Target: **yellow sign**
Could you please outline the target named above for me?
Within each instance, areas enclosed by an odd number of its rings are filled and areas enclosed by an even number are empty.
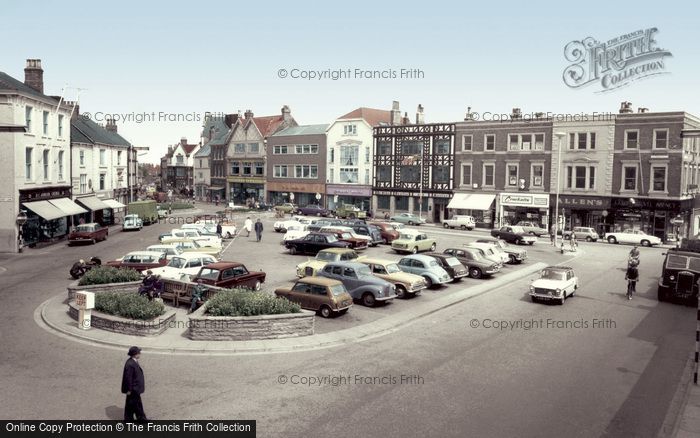
[[[263,177],[240,177],[230,176],[226,178],[228,182],[241,183],[260,184],[264,184],[265,182],[265,178]]]

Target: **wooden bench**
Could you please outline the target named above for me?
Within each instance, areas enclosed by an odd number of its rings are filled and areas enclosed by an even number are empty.
[[[162,279],[163,285],[163,290],[160,297],[165,301],[172,301],[174,307],[179,307],[180,303],[191,304],[192,298],[192,291],[196,283],[167,279]],[[204,285],[207,289],[204,294],[204,301],[206,301],[220,291],[225,289],[213,286]]]

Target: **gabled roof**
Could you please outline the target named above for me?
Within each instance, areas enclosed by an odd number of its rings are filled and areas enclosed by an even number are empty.
[[[362,107],[360,107],[338,118],[338,120],[352,119],[356,119],[360,118],[365,120],[370,126],[374,127],[383,124],[389,125],[391,122],[391,111]]]
[[[283,136],[299,136],[304,135],[325,134],[325,133],[329,126],[328,124],[320,124],[316,125],[306,125],[290,127],[284,129],[272,135],[272,136],[276,137]]]
[[[199,144],[184,144],[186,145],[182,145],[184,151],[187,157],[188,156],[189,156],[198,145]]]
[[[244,121],[246,128],[249,123],[254,123],[264,139],[268,137],[276,132],[284,121],[283,115],[277,115],[275,116],[271,116],[253,117]]]
[[[214,129],[212,137],[204,146],[210,147],[215,146],[226,145],[231,129],[226,124],[223,117],[214,117],[208,119],[203,128],[202,137],[209,137],[211,129]],[[194,155],[199,157],[201,150]]]
[[[200,149],[194,156],[196,158],[204,158],[209,157],[211,152],[211,148],[210,143],[208,143],[203,146]]]
[[[0,72],[0,91],[7,91],[18,92],[23,94],[27,94],[35,97],[47,99],[46,98],[52,99],[20,81],[7,74],[3,72]]]
[[[98,143],[115,146],[127,147],[131,144],[117,133],[106,129],[90,119],[78,116],[75,120],[71,120],[71,143],[85,143],[94,144]]]

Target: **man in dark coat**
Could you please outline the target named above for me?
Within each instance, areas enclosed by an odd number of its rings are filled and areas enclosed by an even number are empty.
[[[257,241],[260,242],[262,237],[263,227],[263,225],[260,219],[258,218],[256,221],[255,225],[254,227],[257,238]]]
[[[144,422],[148,421],[143,409],[141,398],[141,394],[145,391],[145,383],[144,374],[138,362],[140,355],[141,349],[135,346],[131,346],[128,352],[129,358],[125,363],[124,368],[121,389],[122,393],[126,394],[126,401],[124,411],[124,421],[133,423],[135,415],[136,422]]]

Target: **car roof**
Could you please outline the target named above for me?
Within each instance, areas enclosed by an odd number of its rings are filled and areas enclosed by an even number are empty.
[[[543,270],[562,271],[574,270],[573,269],[572,267],[562,266],[548,266],[544,268],[543,269]]]
[[[366,264],[370,264],[385,265],[398,263],[396,261],[388,259],[372,258],[362,258],[361,263]]]
[[[319,252],[332,253],[341,253],[354,252],[354,250],[350,248],[327,248],[319,251]]]
[[[176,249],[177,247],[177,245],[170,243],[166,244],[156,244],[148,246],[147,249],[160,249],[158,248],[167,249]],[[184,240],[182,239],[181,239],[179,240]]]
[[[340,266],[345,267],[360,268],[364,268],[367,266],[363,263],[351,261],[346,261],[348,262],[330,262],[325,265],[328,266]]]
[[[200,253],[196,252],[185,252],[183,253],[178,255],[174,257],[177,257],[187,259],[187,260],[192,259],[204,257],[209,257],[213,258],[213,256],[209,254]]]
[[[424,261],[428,262],[432,260],[434,258],[431,256],[420,254],[411,254],[413,255],[408,255],[403,257],[403,258],[407,258]]]
[[[76,225],[79,226],[95,226],[100,224],[93,222],[89,223],[87,223]]]
[[[222,261],[224,262],[218,262],[206,265],[206,268],[209,268],[217,270],[221,270],[229,268],[242,266],[246,267],[241,263],[237,262]]]
[[[334,286],[343,283],[338,280],[333,279],[319,276],[308,276],[297,280],[297,283],[303,283],[315,285],[326,286]]]
[[[402,229],[400,232],[401,234],[412,235],[426,234],[422,231],[417,230],[413,229],[407,228],[406,229]]]
[[[154,251],[133,251],[126,254],[127,256],[140,255],[145,255],[152,256],[154,255]]]

